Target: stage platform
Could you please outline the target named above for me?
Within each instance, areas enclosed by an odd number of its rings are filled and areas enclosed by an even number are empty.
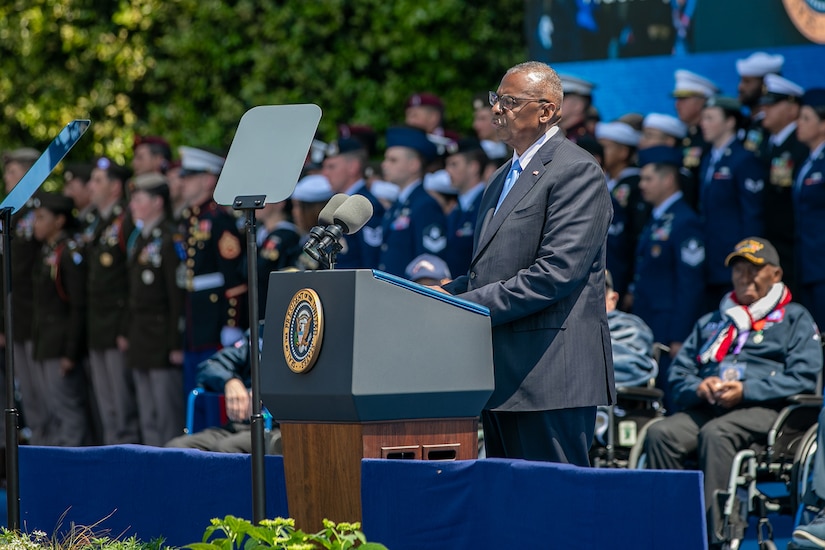
[[[490,459],[474,461],[444,462],[364,460],[362,464],[363,529],[370,540],[384,543],[392,550],[482,549],[486,548],[641,549],[698,550],[706,547],[700,472],[666,472],[593,469],[520,461]],[[21,446],[21,520],[26,531],[65,532],[72,523],[108,530],[111,537],[135,535],[146,541],[162,535],[170,545],[180,546],[199,541],[211,518],[229,514],[251,519],[251,462],[249,456],[129,445],[72,449]],[[288,516],[282,457],[266,457],[267,517]],[[777,547],[784,548],[792,530],[790,518],[773,518]],[[750,527],[744,549],[756,549],[754,526]],[[351,518],[330,518],[344,522]]]

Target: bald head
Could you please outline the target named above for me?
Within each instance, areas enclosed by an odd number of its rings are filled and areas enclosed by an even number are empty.
[[[529,61],[514,66],[505,73],[505,77],[512,74],[520,74],[524,76],[528,87],[526,91],[529,91],[535,97],[544,97],[556,105],[561,106],[563,95],[563,89],[561,81],[556,71],[546,64],[541,62]]]

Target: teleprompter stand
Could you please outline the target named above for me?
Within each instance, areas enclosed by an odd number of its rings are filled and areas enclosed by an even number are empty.
[[[215,202],[245,213],[249,297],[250,357],[252,396],[251,435],[252,489],[253,521],[257,524],[265,519],[266,501],[264,457],[265,453],[264,422],[260,384],[260,363],[256,224],[254,211],[264,208],[266,203],[279,202],[289,197],[294,189],[321,116],[321,109],[315,105],[258,106],[251,109],[242,116],[214,193]]]
[[[22,208],[90,126],[90,121],[79,119],[68,123],[53,140],[13,189],[0,204],[0,219],[2,223],[3,279],[5,315],[5,331],[6,347],[5,352],[6,374],[5,385],[6,407],[4,412],[6,433],[7,523],[8,528],[13,531],[20,530],[20,506],[18,449],[19,411],[15,408],[14,385],[13,324],[11,267],[12,263],[11,253],[12,215]]]

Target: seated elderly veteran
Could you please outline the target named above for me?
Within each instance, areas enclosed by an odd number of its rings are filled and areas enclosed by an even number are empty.
[[[711,511],[715,491],[726,487],[735,453],[753,443],[764,441],[768,431],[789,396],[814,392],[823,361],[819,333],[811,315],[803,306],[793,302],[790,292],[783,283],[778,253],[770,242],[762,238],[750,237],[739,242],[724,262],[731,267],[733,290],[724,296],[717,311],[706,314],[698,320],[670,367],[668,383],[674,402],[681,411],[649,427],[645,444],[650,469],[681,469],[688,454],[698,450],[698,463],[704,474],[706,510]],[[709,517],[709,533],[713,534]]]
[[[648,381],[656,377],[658,370],[657,364],[652,355],[654,339],[652,331],[639,316],[623,312],[617,309],[620,294],[614,289],[612,275],[608,269],[605,273],[606,288],[605,293],[606,308],[608,323],[611,339],[614,373],[616,386],[630,387],[647,385]]]

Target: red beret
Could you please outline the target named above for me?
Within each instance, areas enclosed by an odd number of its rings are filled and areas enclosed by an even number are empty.
[[[405,109],[410,107],[419,106],[427,106],[436,108],[443,111],[444,106],[442,100],[436,95],[428,93],[416,93],[408,98],[405,104]]]

